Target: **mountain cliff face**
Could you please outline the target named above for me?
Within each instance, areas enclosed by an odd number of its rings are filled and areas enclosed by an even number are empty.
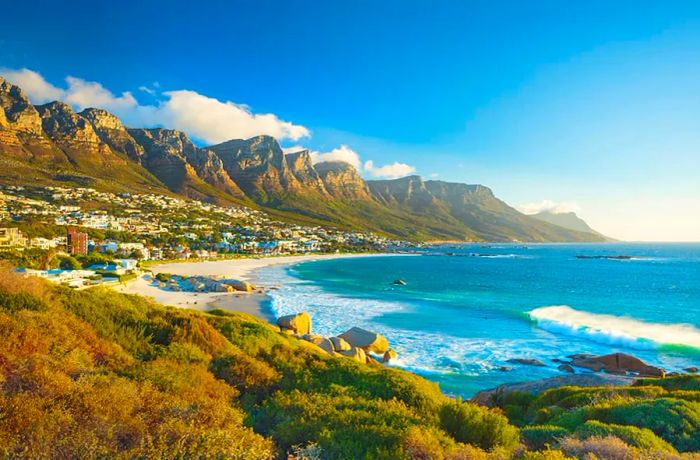
[[[285,159],[292,173],[302,187],[307,188],[316,192],[325,197],[329,196],[323,181],[319,175],[319,173],[313,164],[308,150],[302,150],[302,151],[286,154]]]
[[[213,201],[223,204],[235,202],[235,197],[228,194],[227,188],[239,197],[243,196],[239,189],[221,168],[221,164],[209,158],[209,153],[196,147],[184,133],[175,130],[156,128],[158,129],[128,129],[128,132],[143,149],[141,164],[171,190],[189,197],[205,201]],[[198,174],[198,169],[212,182],[223,188],[219,189],[206,181]]]
[[[316,170],[326,189],[331,196],[339,200],[364,201],[368,201],[372,199],[366,182],[360,176],[357,171],[352,165],[342,162],[323,162],[315,165]]]
[[[521,214],[494,196],[491,190],[483,186],[424,180],[418,176],[382,181],[365,181],[351,165],[341,162],[326,162],[313,164],[309,152],[305,150],[285,155],[278,142],[272,137],[263,135],[244,140],[236,139],[206,148],[197,147],[183,132],[169,129],[127,129],[116,116],[104,110],[91,108],[75,113],[71,107],[58,101],[34,107],[21,89],[0,77],[0,183],[49,185],[62,184],[84,185],[112,191],[174,193],[201,200],[223,204],[242,204],[261,207],[279,219],[317,225],[332,225],[360,231],[368,230],[411,239],[556,241],[596,241],[604,239],[599,234],[568,228]]]
[[[140,163],[144,152],[143,147],[139,144],[134,139],[116,116],[102,109],[89,108],[79,113],[92,124],[93,128],[102,141],[107,144],[116,151],[125,153],[129,158]]]
[[[31,104],[28,98],[18,86],[13,85],[0,76],[0,153],[6,158],[13,158],[24,161],[31,161],[35,159],[42,162],[57,165],[68,165],[68,161],[64,154],[57,148],[45,134],[42,127],[42,119],[35,107]]]
[[[225,169],[245,193],[256,201],[262,203],[274,202],[279,196],[287,192],[299,191],[303,188],[290,169],[279,143],[272,137],[264,135],[245,140],[232,140],[206,148],[217,154],[222,161]]]

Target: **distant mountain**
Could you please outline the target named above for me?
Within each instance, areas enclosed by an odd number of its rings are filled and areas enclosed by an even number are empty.
[[[427,220],[428,232],[442,232],[447,237],[493,240],[544,241],[586,241],[587,235],[535,219],[519,212],[494,196],[493,192],[487,187],[480,185],[471,185],[438,181],[424,181],[420,176],[410,176],[399,179],[368,182],[371,191],[378,200],[388,206],[399,208],[411,215]]]
[[[551,222],[522,214],[494,196],[491,190],[485,186],[422,180],[418,175],[394,180],[365,181],[353,166],[342,162],[313,163],[307,150],[285,154],[275,138],[263,135],[247,139],[235,139],[205,148],[198,147],[183,133],[177,130],[128,128],[114,115],[104,110],[91,108],[75,113],[70,106],[58,101],[34,107],[21,89],[0,78],[0,183],[19,184],[88,186],[103,190],[173,194],[224,205],[239,204],[261,208],[280,220],[315,225],[329,225],[360,231],[374,231],[397,237],[420,240],[579,241],[601,241],[603,237],[589,229],[575,228],[565,222]]]
[[[608,240],[612,241],[612,239],[604,236],[592,228],[574,212],[564,212],[558,213],[550,211],[542,211],[539,213],[531,215],[533,218],[565,228],[581,232],[598,235]]]

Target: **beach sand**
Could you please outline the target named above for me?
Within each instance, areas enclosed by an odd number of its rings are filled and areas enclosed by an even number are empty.
[[[219,309],[247,313],[268,321],[274,321],[270,307],[270,299],[265,292],[265,280],[259,279],[254,275],[257,270],[274,265],[292,265],[300,262],[324,259],[347,258],[380,256],[384,254],[330,254],[326,255],[312,255],[248,258],[214,261],[181,262],[161,264],[149,267],[152,274],[147,273],[123,285],[118,285],[113,288],[120,292],[151,297],[157,302],[166,305],[207,311],[213,309]],[[167,273],[184,276],[214,276],[218,275],[250,282],[259,288],[250,293],[238,292],[229,294],[174,291],[165,290],[152,285],[152,277],[159,273]]]

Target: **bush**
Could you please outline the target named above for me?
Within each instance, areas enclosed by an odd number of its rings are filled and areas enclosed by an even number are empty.
[[[623,425],[607,424],[597,421],[588,421],[577,429],[575,433],[578,438],[585,439],[592,437],[602,437],[613,436],[620,439],[630,445],[645,450],[672,452],[677,452],[671,445],[657,436],[649,429]]]
[[[71,256],[60,256],[58,259],[58,266],[63,270],[78,270],[82,268],[80,262]]]
[[[583,440],[571,437],[563,439],[559,444],[559,448],[566,455],[581,459],[629,460],[636,460],[641,457],[638,450],[626,444],[618,438],[609,436],[607,437],[593,437]]]
[[[509,424],[506,417],[484,407],[471,403],[464,403],[460,401],[453,401],[443,405],[439,413],[440,423],[444,430],[454,437],[457,441],[475,445],[486,450],[499,446],[507,448],[513,448],[519,443],[519,436],[518,429]]]
[[[649,429],[680,451],[695,451],[700,450],[700,403],[668,398],[660,398],[652,400],[631,400],[594,408],[590,411],[589,418],[615,424],[628,425]]]
[[[155,275],[156,280],[157,280],[161,282],[167,282],[171,279],[173,275],[168,273],[159,273]]]
[[[558,440],[567,436],[571,433],[564,428],[558,426],[548,425],[537,425],[533,426],[528,426],[521,429],[521,436],[524,443],[529,449],[536,450],[541,450],[547,447],[555,444]]]

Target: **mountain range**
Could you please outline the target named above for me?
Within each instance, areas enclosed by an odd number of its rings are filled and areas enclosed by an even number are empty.
[[[604,241],[604,237],[586,226],[572,226],[561,220],[524,215],[497,198],[488,187],[422,179],[419,175],[390,180],[365,181],[352,165],[342,162],[313,163],[310,152],[305,150],[285,154],[277,140],[270,136],[262,135],[247,139],[235,139],[207,147],[198,147],[182,131],[160,128],[128,128],[114,115],[102,109],[89,108],[77,113],[68,104],[57,101],[35,107],[21,89],[0,76],[0,183],[19,185],[63,185],[87,186],[102,190],[176,195],[224,205],[243,205],[261,209],[281,220],[312,225],[330,225],[346,229],[374,231],[390,236],[416,240],[539,241]]]

